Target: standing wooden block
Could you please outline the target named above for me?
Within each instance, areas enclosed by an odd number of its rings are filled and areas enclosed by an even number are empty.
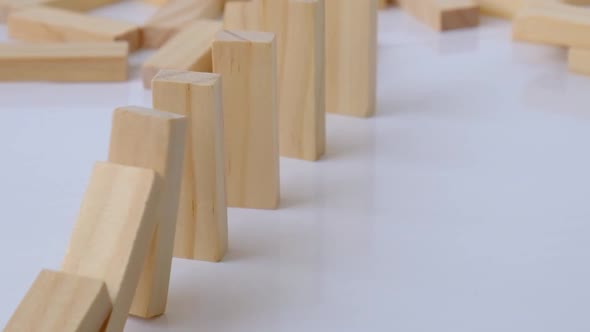
[[[324,154],[326,138],[325,126],[325,98],[324,59],[325,55],[324,6],[324,0],[294,0],[289,3],[288,29],[287,33],[288,43],[285,55],[284,72],[279,85],[281,90],[279,99],[280,121],[280,151],[282,156],[311,160],[317,160]]]
[[[226,3],[224,13],[224,28],[228,30],[244,30],[257,31],[262,29],[257,4],[251,1],[234,1]]]
[[[570,48],[568,55],[568,66],[571,71],[574,72],[586,75],[590,75],[590,49],[576,48]]]
[[[436,30],[441,31],[471,27],[479,25],[479,7],[474,0],[398,0],[399,4],[419,20]]]
[[[174,253],[176,257],[218,262],[224,257],[228,244],[226,195],[225,194],[223,114],[221,91],[221,78],[218,74],[189,72],[173,70],[163,70],[153,80],[153,103],[156,108],[187,116],[190,120],[186,138],[185,163],[182,184]]]
[[[11,13],[8,18],[8,32],[11,37],[20,40],[35,42],[80,42],[115,41],[127,41],[130,51],[136,50],[140,44],[140,28],[133,24],[110,19],[90,16],[61,9],[42,7],[29,8]]]
[[[164,5],[158,10],[154,16],[149,19],[142,29],[143,31],[143,47],[150,48],[158,48],[165,44],[172,37],[195,21],[201,19],[217,19],[222,15],[223,7],[223,0],[174,0]],[[196,33],[193,38],[198,37]]]
[[[45,81],[68,82],[103,81],[127,81],[128,61],[128,45],[124,42],[97,42],[95,43],[66,43],[62,44],[48,43],[40,43],[28,44],[24,43],[0,44],[0,81]]]
[[[361,117],[368,117],[374,115],[376,100],[377,21],[377,0],[360,1],[356,0],[325,0],[326,10],[326,64],[326,108],[328,112]]]
[[[123,330],[155,228],[160,186],[157,173],[152,170],[107,163],[96,163],[69,245],[62,268],[63,272],[104,280],[113,306],[112,312],[103,329],[106,332],[119,332]]]
[[[235,207],[269,209],[277,209],[279,201],[279,169],[277,81],[275,40],[273,33],[229,31],[225,30],[218,33],[213,44],[213,71],[222,75],[223,91],[226,161],[226,173],[228,205]]]
[[[94,279],[66,273],[47,270],[42,270],[3,331],[11,332],[98,332],[110,314],[112,306],[105,284],[102,280]]]
[[[109,161],[124,165],[148,168],[156,171],[162,179],[162,188],[156,213],[156,231],[143,270],[130,312],[133,315],[145,318],[149,318],[162,315],[166,310],[179,200],[182,169],[184,161],[184,149],[186,130],[186,119],[179,115],[138,107],[126,107],[115,110],[113,118],[109,156]]]
[[[222,29],[222,24],[220,21],[206,20],[201,20],[193,23],[187,27],[168,42],[164,46],[145,61],[142,67],[142,77],[145,89],[149,89],[153,78],[161,69],[170,69],[205,72],[212,72],[211,44],[216,33]]]

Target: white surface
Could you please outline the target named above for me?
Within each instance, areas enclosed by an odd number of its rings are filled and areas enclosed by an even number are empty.
[[[589,78],[567,74],[563,49],[511,43],[509,24],[486,18],[480,28],[437,35],[395,9],[381,13],[379,45],[379,108],[377,117],[367,120],[328,116],[329,147],[327,157],[318,164],[286,159],[281,160],[283,204],[280,211],[229,210],[231,250],[222,264],[174,260],[168,314],[151,322],[130,319],[126,331],[319,332],[379,331],[424,332],[587,332],[590,328],[590,241],[590,153]],[[0,149],[2,153],[0,259],[2,266],[0,289],[0,326],[4,325],[41,268],[59,268],[93,162],[106,157],[112,108],[127,104],[150,105],[150,96],[136,80],[119,84],[0,84]],[[151,11],[135,4],[119,5],[123,12],[107,9],[100,14],[131,16],[141,8],[143,17]]]

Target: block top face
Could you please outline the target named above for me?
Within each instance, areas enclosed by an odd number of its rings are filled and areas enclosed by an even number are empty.
[[[275,38],[275,34],[270,32],[248,31],[222,30],[217,33],[215,37],[215,41],[239,42],[262,43],[269,43],[273,42]]]
[[[213,73],[195,72],[186,71],[180,70],[164,69],[159,71],[157,75],[154,77],[153,82],[165,82],[178,83],[200,85],[213,85],[217,83],[220,79],[221,75]]]
[[[123,107],[120,107],[115,110],[115,113],[127,113],[139,115],[144,116],[149,116],[155,118],[159,118],[165,120],[171,120],[184,119],[185,116],[173,113],[161,111],[154,109],[136,106],[127,106]]]

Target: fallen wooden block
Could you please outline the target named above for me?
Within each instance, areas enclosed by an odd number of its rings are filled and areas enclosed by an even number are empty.
[[[278,208],[279,198],[279,165],[277,91],[277,76],[275,39],[273,33],[230,31],[225,30],[218,33],[213,44],[213,71],[222,75],[226,160],[226,174],[228,206],[248,208],[273,209]]]
[[[590,75],[590,49],[576,48],[570,48],[568,55],[568,66],[571,71],[574,72],[586,75]]]
[[[64,43],[0,44],[0,81],[43,81],[66,82],[106,81],[123,81],[128,79],[128,45],[124,42],[97,42],[95,43]]]
[[[86,11],[117,2],[121,0],[0,0],[0,22],[4,22],[11,11],[38,5],[42,5],[59,8],[76,11]]]
[[[377,5],[376,0],[359,1],[355,0],[325,0],[326,10],[326,59],[330,59],[326,63],[326,108],[328,112],[361,117],[368,117],[374,115],[376,100],[377,31]]]
[[[195,21],[201,19],[219,19],[223,10],[223,0],[174,0],[165,4],[158,10],[154,16],[150,18],[142,28],[143,34],[143,47],[148,48],[158,48],[165,44],[169,39]]]
[[[113,116],[109,155],[109,161],[124,165],[148,168],[156,171],[160,175],[163,184],[156,213],[157,226],[147,258],[143,266],[143,270],[130,312],[133,315],[145,318],[151,318],[164,314],[166,309],[173,252],[182,173],[184,158],[186,130],[187,123],[184,117],[176,114],[138,107],[130,106],[116,109]]]
[[[104,280],[113,306],[111,314],[103,329],[106,332],[119,332],[123,330],[139,279],[140,275],[156,225],[156,214],[161,186],[156,172],[152,170],[107,163],[97,163],[89,183],[62,267],[62,271],[83,276]]]
[[[419,20],[436,30],[441,31],[478,26],[479,22],[479,7],[474,0],[398,0],[399,5],[409,12]]]
[[[482,13],[507,19],[513,19],[519,11],[524,7],[525,1],[523,0],[476,0],[476,2],[480,7]]]
[[[224,18],[223,18],[225,30],[238,30],[257,31],[262,29],[261,24],[261,20],[257,5],[251,1],[234,1],[225,3]]]
[[[212,72],[211,45],[216,33],[222,29],[222,23],[219,21],[207,20],[201,20],[193,23],[187,27],[175,36],[160,49],[144,62],[141,72],[145,89],[150,89],[152,79],[161,69],[172,69],[205,72]]]
[[[279,86],[281,90],[279,99],[280,125],[279,129],[280,141],[280,152],[282,156],[308,160],[317,160],[324,154],[326,141],[325,108],[325,77],[324,58],[325,54],[324,7],[324,0],[294,0],[289,3],[288,26],[286,36],[288,41],[284,62],[284,71]]]
[[[140,32],[139,27],[133,24],[110,19],[85,15],[66,10],[46,7],[36,7],[17,11],[10,14],[8,18],[8,32],[11,37],[20,40],[34,42],[87,42],[126,41],[129,45],[130,52],[138,49],[140,42]]]
[[[6,332],[98,332],[110,314],[112,306],[105,284],[102,280],[95,279],[62,272],[42,270],[18,307],[4,330]]]
[[[189,72],[173,70],[162,70],[153,80],[153,103],[156,108],[187,116],[191,120],[186,138],[185,160],[174,250],[175,257],[218,262],[223,258],[227,250],[228,243],[226,193],[225,189],[223,116],[221,90],[221,78],[218,74]]]

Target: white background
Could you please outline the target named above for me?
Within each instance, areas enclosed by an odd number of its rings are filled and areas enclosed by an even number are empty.
[[[224,263],[216,264],[174,259],[168,313],[154,321],[129,320],[126,331],[315,332],[381,331],[420,332],[586,332],[590,330],[590,153],[590,79],[566,72],[565,50],[511,42],[509,23],[484,17],[481,28],[436,34],[395,8],[380,14],[378,116],[367,120],[328,115],[329,148],[325,159],[316,163],[285,159],[281,161],[283,199],[280,211],[230,210],[230,250]],[[150,106],[151,93],[142,89],[136,72],[147,53],[133,55],[134,77],[130,83],[102,84],[0,84],[0,151],[3,155],[0,176],[0,272],[0,326],[4,326],[41,268],[59,268],[94,161],[106,159],[112,109],[129,104]],[[96,14],[142,21],[155,10],[133,2],[99,10]]]

